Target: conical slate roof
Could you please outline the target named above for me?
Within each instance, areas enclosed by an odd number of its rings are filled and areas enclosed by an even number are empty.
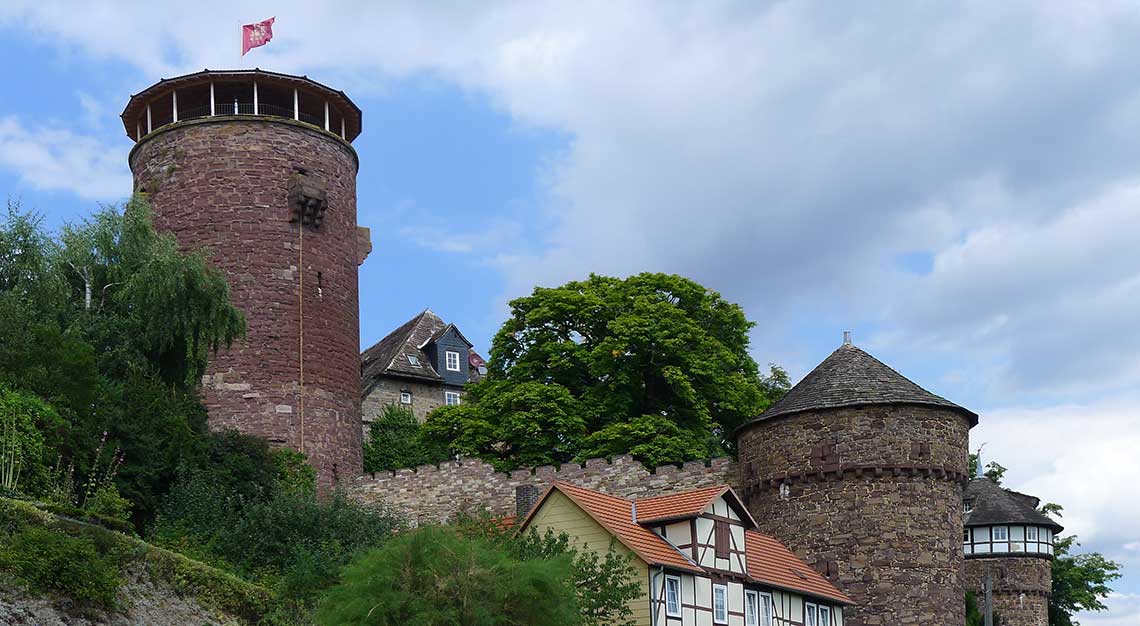
[[[963,524],[968,527],[1004,524],[1028,524],[1049,527],[1058,533],[1064,528],[1048,517],[1037,510],[1038,498],[1003,488],[988,478],[983,477],[970,480],[963,493],[963,500],[972,506],[972,511],[963,515]]]
[[[978,417],[975,413],[926,390],[861,349],[849,343],[844,343],[797,384],[780,400],[749,423],[754,423],[776,417],[805,411],[865,405],[926,405],[956,410],[968,416],[972,425],[976,425]]]

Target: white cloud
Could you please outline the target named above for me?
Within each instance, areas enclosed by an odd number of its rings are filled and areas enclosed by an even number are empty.
[[[1081,613],[1075,616],[1082,626],[1140,626],[1140,594],[1124,594],[1114,593],[1104,602],[1108,607],[1107,611],[1100,613]]]
[[[1089,404],[1073,404],[1039,409],[1017,408],[984,412],[979,425],[971,433],[972,449],[984,444],[983,463],[994,459],[1010,469],[1003,484],[1010,488],[1037,496],[1044,502],[1055,502],[1065,507],[1063,517],[1058,520],[1066,529],[1066,534],[1077,534],[1085,549],[1100,551],[1111,557],[1136,541],[1138,530],[1135,520],[1140,518],[1140,500],[1123,495],[1135,493],[1135,487],[1140,481],[1140,415],[1137,408],[1140,396],[1124,395],[1110,400]]]
[[[17,117],[0,117],[0,166],[14,171],[23,183],[40,190],[65,190],[86,199],[114,201],[129,195],[132,187],[131,177],[121,151],[111,148],[94,138],[77,134],[68,129],[48,127],[27,128]]]

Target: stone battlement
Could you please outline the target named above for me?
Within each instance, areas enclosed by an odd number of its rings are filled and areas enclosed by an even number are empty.
[[[651,470],[627,454],[610,459],[591,459],[582,464],[572,463],[518,469],[508,473],[498,471],[490,464],[478,458],[464,458],[440,464],[359,476],[349,488],[351,496],[363,502],[386,504],[404,515],[414,524],[446,522],[459,513],[474,512],[484,509],[496,516],[514,515],[516,487],[531,486],[543,491],[553,481],[558,480],[627,498],[647,497],[726,483],[739,490],[741,482],[737,463],[729,457],[687,462],[680,466],[667,465]]]

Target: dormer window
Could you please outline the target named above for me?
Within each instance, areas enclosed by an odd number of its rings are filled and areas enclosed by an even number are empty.
[[[460,356],[458,352],[454,351],[446,351],[445,356],[446,366],[446,370],[458,372],[461,371],[460,364]]]
[[[973,499],[964,501],[964,508],[963,506],[964,513],[968,513],[972,512],[973,508]]]
[[[409,364],[413,367],[417,367],[417,368],[421,367],[419,357],[411,354],[404,354]]]

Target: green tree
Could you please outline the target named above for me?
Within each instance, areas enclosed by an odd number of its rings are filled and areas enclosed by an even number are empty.
[[[1071,550],[1080,545],[1075,534],[1055,540],[1054,551],[1052,593],[1049,599],[1049,626],[1078,626],[1078,622],[1072,618],[1077,611],[1104,611],[1108,607],[1102,602],[1112,591],[1110,583],[1120,577],[1120,564],[1107,559],[1101,553],[1070,554]]]
[[[105,207],[83,222],[64,227],[56,239],[46,231],[40,217],[10,204],[6,220],[0,226],[0,385],[39,396],[53,407],[61,418],[55,427],[42,431],[46,448],[60,457],[60,468],[72,467],[76,476],[90,476],[98,459],[95,453],[105,438],[107,450],[118,450],[128,460],[114,479],[119,491],[133,501],[134,520],[139,526],[151,518],[179,468],[202,457],[206,416],[197,393],[207,354],[244,333],[244,316],[230,303],[224,274],[209,264],[205,253],[181,253],[173,237],[155,232],[146,202],[136,197],[123,208]]]
[[[420,436],[421,427],[411,410],[398,405],[386,405],[369,425],[369,435],[363,446],[363,467],[365,472],[379,472],[405,468],[412,468],[420,465],[439,462],[447,459],[447,453],[429,445]]]
[[[493,380],[475,386],[470,390],[465,404],[440,408],[433,412],[422,428],[423,447],[445,448],[455,454],[483,457],[502,470],[570,461],[577,457],[586,430],[579,402],[562,386],[529,381],[515,383],[499,380]]]
[[[471,390],[467,408],[442,410],[428,417],[427,436],[459,453],[475,453],[504,467],[559,462],[601,451],[611,454],[630,453],[651,464],[702,458],[731,451],[733,430],[763,410],[787,388],[787,376],[775,366],[765,379],[748,353],[748,334],[754,324],[746,319],[741,308],[691,280],[673,275],[645,273],[623,279],[595,275],[555,288],[538,288],[529,296],[511,301],[511,315],[493,339],[488,376]],[[647,433],[662,435],[654,441],[641,439]],[[538,425],[519,423],[539,418]]]
[[[546,626],[568,626],[578,624],[579,620],[568,558],[518,560],[484,539],[463,536],[450,528],[425,527],[396,537],[381,547],[365,554],[342,572],[341,581],[324,596],[315,615],[315,621],[324,626],[433,626],[441,624],[460,626],[504,626],[520,624],[542,624]]]

